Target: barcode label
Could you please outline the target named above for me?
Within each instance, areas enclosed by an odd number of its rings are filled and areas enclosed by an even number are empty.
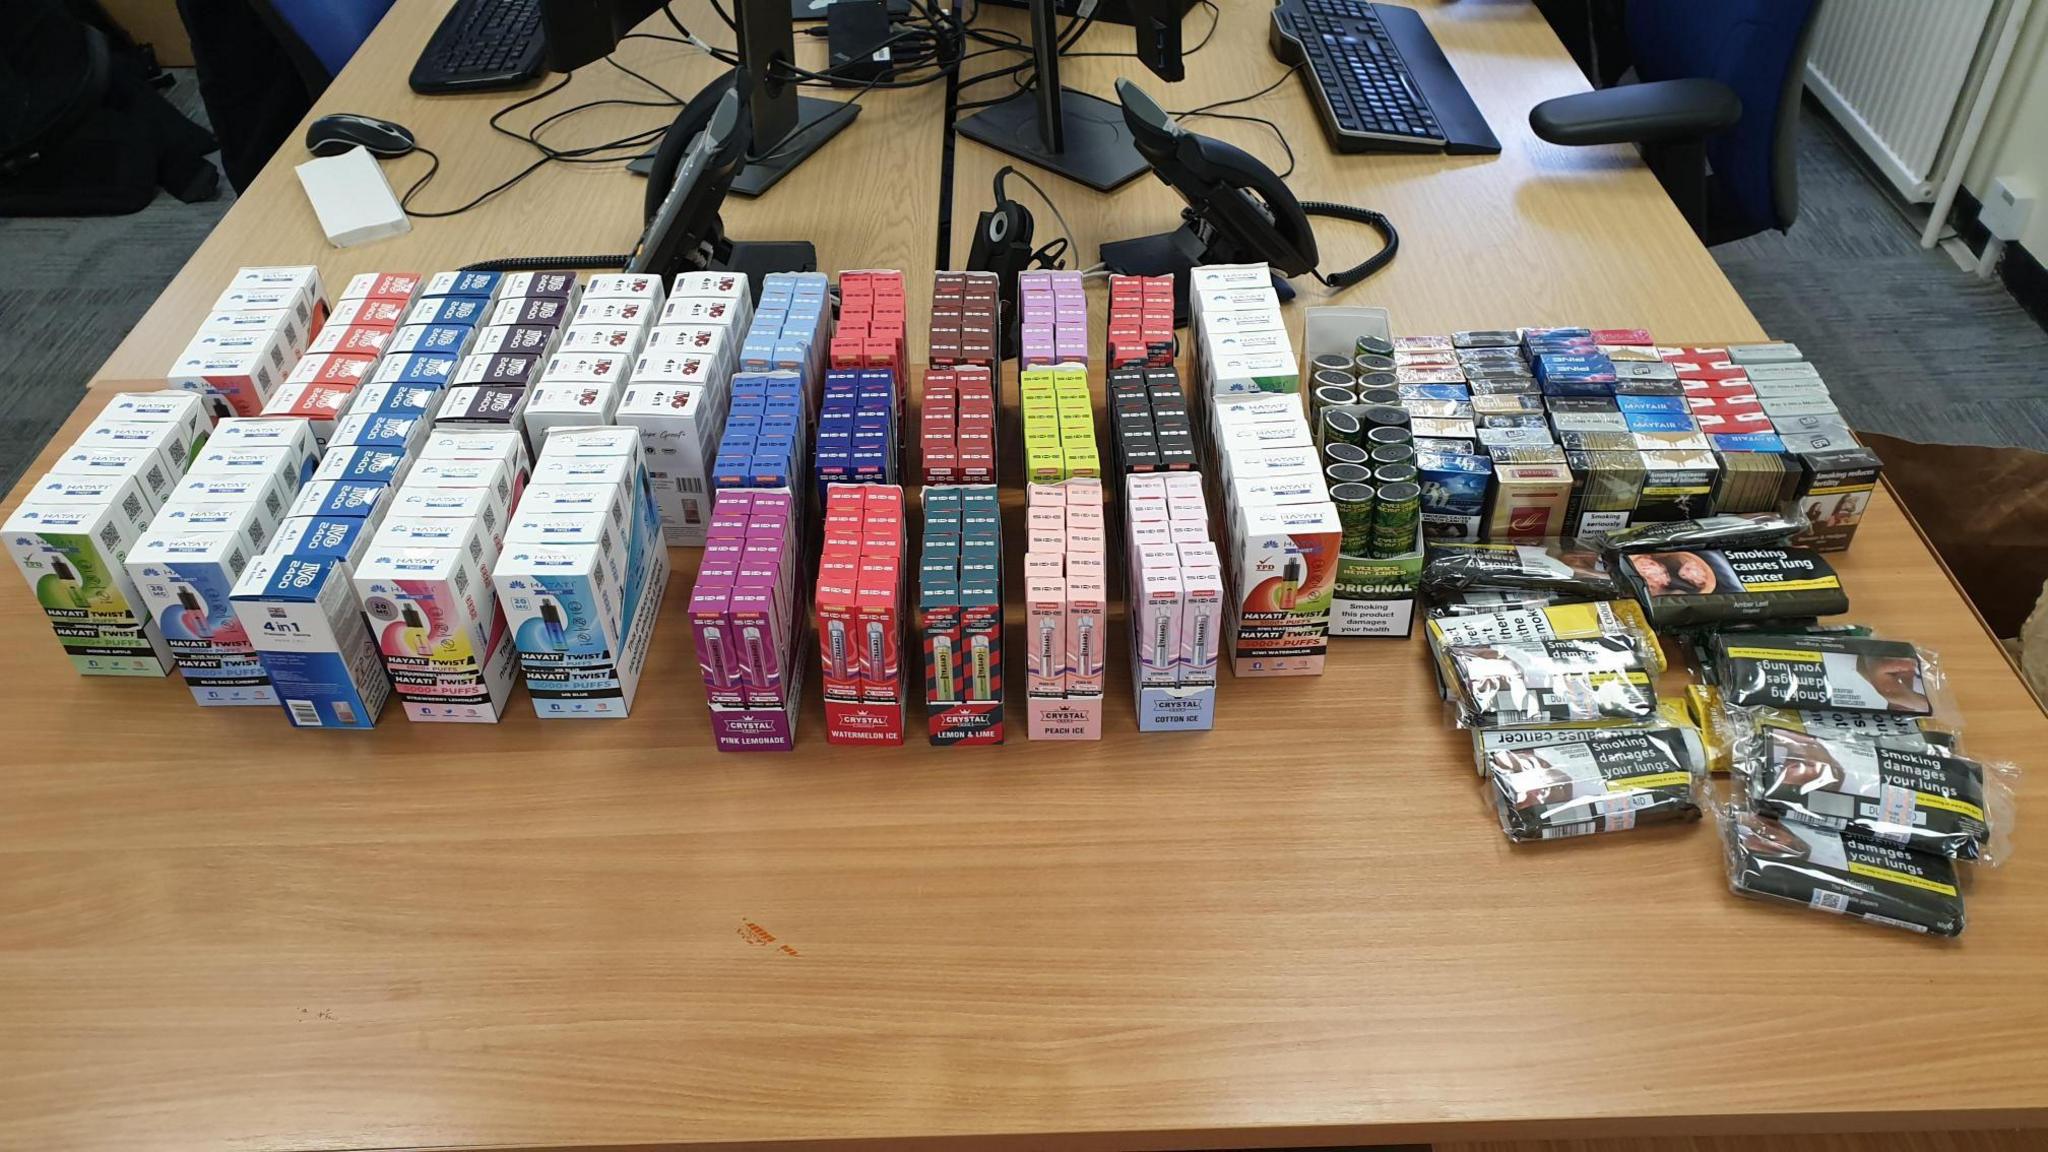
[[[297,725],[307,727],[319,727],[322,723],[317,709],[311,701],[294,699],[285,701],[293,721]]]
[[[132,521],[137,521],[141,518],[143,505],[138,496],[131,494],[122,501],[122,510],[124,515]]]
[[[1817,910],[1834,914],[1845,914],[1848,910],[1848,900],[1844,894],[1832,891],[1817,889],[1810,896],[1810,907]]]
[[[250,539],[256,548],[260,549],[266,544],[266,534],[260,521],[252,521],[249,528]]]
[[[334,705],[334,709],[338,723],[345,725],[352,725],[356,723],[356,715],[351,704],[346,701],[337,700]]]
[[[274,490],[267,495],[266,502],[266,508],[274,518],[282,511],[282,499]]]
[[[165,479],[161,468],[153,466],[145,473],[145,481],[150,490],[154,492],[161,492],[165,485]]]
[[[690,503],[685,505],[683,509],[685,526],[695,526],[701,522],[701,514],[697,503]]]
[[[168,442],[174,457],[182,461],[187,459],[188,455],[185,444],[180,440],[174,437]]]
[[[239,578],[246,566],[246,561],[238,549],[229,559],[229,565],[232,575]]]
[[[111,551],[118,547],[120,540],[120,534],[116,525],[110,522],[104,526],[98,534],[98,538],[105,548]]]
[[[464,594],[468,591],[469,581],[469,571],[466,567],[457,569],[453,584],[458,595]]]
[[[1542,839],[1562,839],[1595,834],[1599,830],[1597,825],[1589,822],[1573,824],[1547,828],[1542,831]]]
[[[678,490],[686,494],[697,494],[704,492],[704,484],[701,478],[683,476],[676,479]]]

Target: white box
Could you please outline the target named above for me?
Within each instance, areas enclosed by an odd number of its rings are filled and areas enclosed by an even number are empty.
[[[230,599],[234,584],[261,549],[253,546],[257,511],[252,505],[192,505],[170,508],[130,552],[126,566],[141,599],[174,656],[193,699],[202,706],[274,705],[278,699]]]
[[[609,325],[627,325],[645,328],[651,326],[661,310],[661,302],[657,300],[618,298],[593,298],[586,287],[583,299],[574,310],[570,321],[572,325],[604,324]]]
[[[152,512],[160,507],[180,478],[165,467],[158,452],[149,448],[91,449],[74,445],[60,456],[51,470],[54,474],[105,478],[134,477]]]
[[[230,293],[289,292],[311,318],[308,322],[311,327],[318,328],[327,311],[324,286],[317,267],[312,265],[241,267],[230,280],[228,288]],[[218,304],[218,310],[228,310]]]
[[[7,549],[29,584],[77,672],[88,675],[161,676],[169,674],[174,661],[123,565],[139,535],[133,518],[118,506],[75,502],[46,503],[29,500],[19,506],[0,529],[5,535]]]
[[[658,275],[647,273],[592,274],[584,283],[582,294],[585,300],[627,300],[649,302],[658,310],[665,297],[662,281]]]
[[[531,387],[524,415],[527,433],[544,453],[549,434],[557,429],[608,425],[613,423],[623,387],[617,384],[542,383]]]
[[[287,518],[334,516],[368,519],[381,518],[392,495],[392,487],[382,482],[352,482],[312,481],[299,491],[288,510]]]
[[[251,473],[229,474],[192,473],[183,478],[164,501],[164,508],[184,504],[248,504],[255,508],[266,534],[274,536],[286,514],[292,498],[274,473]]]
[[[353,410],[338,420],[329,445],[330,451],[358,447],[376,448],[410,457],[424,441],[431,427],[430,419],[426,415],[386,412],[370,409]]]
[[[179,424],[145,423],[109,419],[103,416],[90,423],[74,442],[74,448],[89,450],[132,448],[154,450],[160,463],[173,478],[181,477],[193,464],[192,452],[200,440],[187,436]]]
[[[632,356],[604,353],[587,353],[583,354],[559,354],[549,359],[543,367],[538,380],[542,383],[624,383],[634,362]]]
[[[199,397],[185,390],[165,389],[151,392],[123,392],[113,396],[94,420],[145,423],[160,423],[174,426],[187,443],[196,448],[214,426],[214,420]]]
[[[321,457],[321,447],[310,420],[266,415],[260,418],[231,418],[220,421],[206,445],[206,450],[256,449],[281,446],[290,452],[293,467],[302,480],[310,477]]]
[[[326,308],[324,301],[315,302],[299,289],[288,287],[240,287],[230,286],[214,301],[210,314],[241,312],[285,312],[305,332],[308,342],[314,330],[324,323]]]
[[[354,400],[356,390],[353,386],[287,381],[266,401],[262,413],[263,418],[299,419],[307,422],[314,437],[316,448],[323,449],[331,437],[335,423]]]
[[[515,501],[520,490],[524,487],[531,469],[530,460],[524,438],[516,432],[458,428],[434,428],[420,451],[418,461],[497,459],[504,461],[513,479]]]
[[[628,324],[590,323],[570,325],[563,333],[556,348],[557,354],[615,354],[632,357],[640,352],[647,331],[643,326]]]
[[[21,502],[78,508],[110,508],[126,522],[135,534],[145,531],[156,513],[156,507],[143,492],[140,480],[133,473],[113,472],[101,475],[71,475],[54,471],[43,474],[25,491]]]
[[[203,332],[194,336],[169,367],[166,379],[169,386],[217,398],[235,415],[254,416],[260,414],[264,402],[297,361],[288,355],[281,333],[264,334]]]
[[[332,558],[270,552],[255,558],[234,587],[231,599],[290,722],[296,727],[372,728],[390,693],[390,684],[368,630],[347,566]]]
[[[670,546],[702,546],[714,496],[708,477],[724,421],[728,397],[726,390],[641,383],[628,385],[615,416],[619,423],[638,430],[649,481],[654,494],[664,539]]]

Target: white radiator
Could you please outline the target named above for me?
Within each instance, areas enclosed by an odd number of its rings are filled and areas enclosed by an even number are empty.
[[[1936,200],[1944,142],[1964,100],[1974,60],[1985,41],[1997,0],[1836,0],[1823,4],[1814,30],[1807,70],[1808,86],[1911,204]]]

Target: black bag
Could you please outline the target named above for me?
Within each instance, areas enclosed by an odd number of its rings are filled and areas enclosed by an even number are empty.
[[[117,43],[74,13],[62,0],[14,0],[6,37],[0,37],[0,216],[63,216],[127,214],[147,206],[160,186],[188,203],[211,199],[218,193],[219,173],[204,157],[216,147],[211,135],[178,113],[145,79],[151,68],[129,43]]]

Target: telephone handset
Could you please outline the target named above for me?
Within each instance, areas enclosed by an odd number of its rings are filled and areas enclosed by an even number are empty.
[[[1187,272],[1200,264],[1262,262],[1275,268],[1275,287],[1282,299],[1292,299],[1293,289],[1281,278],[1308,274],[1333,290],[1353,286],[1386,265],[1398,253],[1399,235],[1383,214],[1352,206],[1315,201],[1298,201],[1280,176],[1253,156],[1226,142],[1186,130],[1134,83],[1120,78],[1115,87],[1136,149],[1158,177],[1184,199],[1183,226],[1176,232],[1102,245],[1101,258],[1114,271],[1142,274],[1175,274],[1178,318],[1186,320]],[[1320,253],[1308,216],[1321,215],[1366,224],[1382,234],[1382,250],[1354,267],[1325,275],[1315,270]]]

